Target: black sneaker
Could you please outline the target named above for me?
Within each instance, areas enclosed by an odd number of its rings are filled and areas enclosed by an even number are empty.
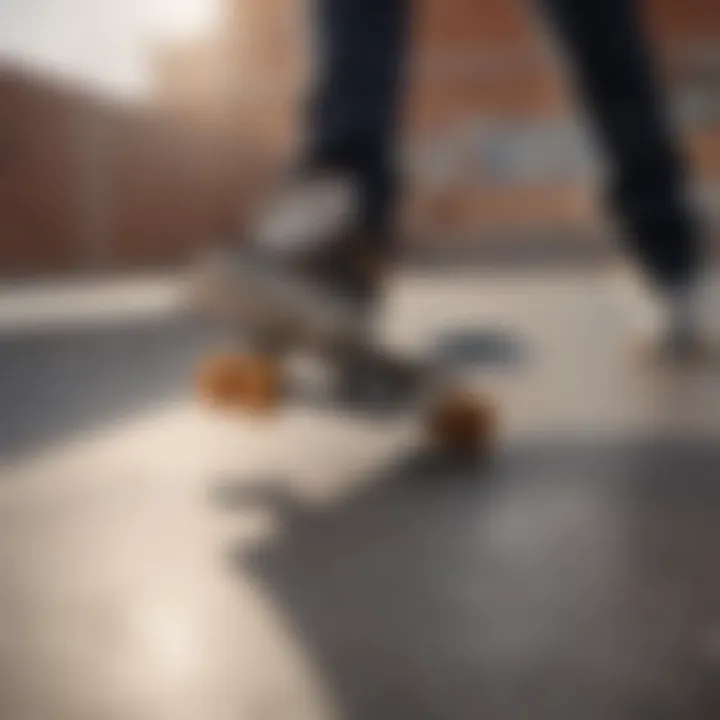
[[[254,227],[249,239],[251,252],[284,273],[308,283],[349,309],[360,330],[371,336],[381,300],[383,280],[388,262],[387,254],[374,248],[388,247],[363,221],[359,187],[351,178],[328,172],[306,172],[292,178],[271,200]],[[368,359],[353,358],[346,363],[341,363],[334,386],[333,401],[361,410],[375,411],[397,406],[408,394],[408,389],[397,374]]]

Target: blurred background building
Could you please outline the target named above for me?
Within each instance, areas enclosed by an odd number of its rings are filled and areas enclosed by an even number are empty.
[[[308,3],[303,0],[222,0],[216,29],[188,41],[157,44],[150,54],[151,93],[140,101],[124,101],[9,63],[0,64],[0,267],[4,274],[159,266],[181,262],[207,244],[234,231],[263,192],[272,173],[297,143],[302,125],[302,98],[311,75],[313,42]],[[601,166],[566,91],[561,62],[539,18],[520,0],[417,0],[404,147],[409,183],[403,215],[403,241],[409,251],[430,253],[481,249],[580,252],[606,247],[594,189]],[[643,3],[695,175],[697,196],[711,221],[720,205],[720,5],[714,0],[647,0]]]

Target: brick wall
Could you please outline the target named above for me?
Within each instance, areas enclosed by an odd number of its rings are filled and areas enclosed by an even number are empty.
[[[410,243],[453,242],[478,242],[485,235],[519,236],[524,243],[529,234],[545,235],[553,231],[590,233],[603,225],[604,217],[597,203],[599,179],[589,132],[577,142],[576,111],[552,50],[552,36],[544,32],[542,18],[527,12],[530,2],[485,0],[423,0],[415,19],[415,70],[407,107],[409,158],[437,158],[416,174],[405,214]],[[647,0],[643,7],[674,108],[683,115],[688,100],[720,98],[720,62],[713,61],[713,52],[720,55],[720,4],[703,0]],[[683,136],[696,180],[712,189],[720,180],[717,147],[720,143],[720,115],[706,110],[683,120]]]
[[[4,271],[142,265],[180,260],[215,236],[228,234],[238,215],[247,214],[264,190],[269,170],[291,154],[302,134],[302,103],[312,63],[312,38],[304,0],[226,0],[227,18],[214,36],[181,46],[159,48],[156,57],[156,95],[148,109],[113,106],[57,83],[0,67],[0,268]],[[406,242],[414,246],[439,242],[482,243],[489,235],[545,237],[552,232],[596,230],[600,219],[595,199],[596,174],[591,145],[578,129],[569,97],[539,19],[527,10],[531,2],[518,0],[416,0],[410,80],[405,102],[405,158],[409,180],[402,214]],[[684,138],[698,183],[713,207],[720,187],[720,4],[714,0],[645,0],[647,18],[659,49],[673,104],[682,120]]]
[[[67,98],[29,92],[23,81],[18,76],[3,74],[0,78],[0,223],[0,266],[4,269],[33,269],[41,264],[50,267],[65,266],[77,252],[78,201],[75,186],[71,180],[76,162],[73,146],[77,141],[72,132],[72,104]]]
[[[232,154],[210,137],[153,116],[144,109],[112,105],[53,81],[8,68],[0,73],[0,270],[3,274],[93,268],[110,268],[177,261],[207,243],[213,236],[226,235],[233,220],[242,175]]]

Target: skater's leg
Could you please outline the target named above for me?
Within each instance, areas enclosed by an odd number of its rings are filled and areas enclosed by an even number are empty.
[[[578,91],[584,100],[608,160],[611,173],[609,199],[625,225],[626,242],[647,273],[649,280],[665,291],[672,291],[693,284],[701,259],[697,228],[686,198],[685,173],[665,112],[653,71],[651,58],[634,2],[630,0],[538,0],[547,12],[570,59],[575,72]]]
[[[392,210],[395,191],[395,158],[396,128],[404,58],[407,40],[409,0],[314,0],[317,59],[317,79],[308,114],[306,163],[312,167],[330,168],[350,173],[359,180],[363,199],[363,220],[374,230],[384,230]],[[385,243],[388,233],[380,231],[371,234]]]

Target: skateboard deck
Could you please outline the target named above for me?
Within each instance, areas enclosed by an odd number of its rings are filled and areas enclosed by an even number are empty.
[[[468,390],[448,368],[423,357],[402,353],[383,344],[362,323],[353,304],[333,296],[282,268],[246,257],[205,262],[191,277],[190,300],[193,308],[212,321],[219,322],[234,336],[243,337],[245,349],[210,355],[202,362],[198,375],[198,388],[202,397],[216,405],[254,411],[269,411],[283,402],[283,362],[293,351],[305,351],[334,366],[360,361],[371,366],[391,382],[403,383],[405,405],[414,409],[424,421],[428,440],[450,450],[460,452],[487,452],[494,442],[497,424],[494,406],[488,399]]]

